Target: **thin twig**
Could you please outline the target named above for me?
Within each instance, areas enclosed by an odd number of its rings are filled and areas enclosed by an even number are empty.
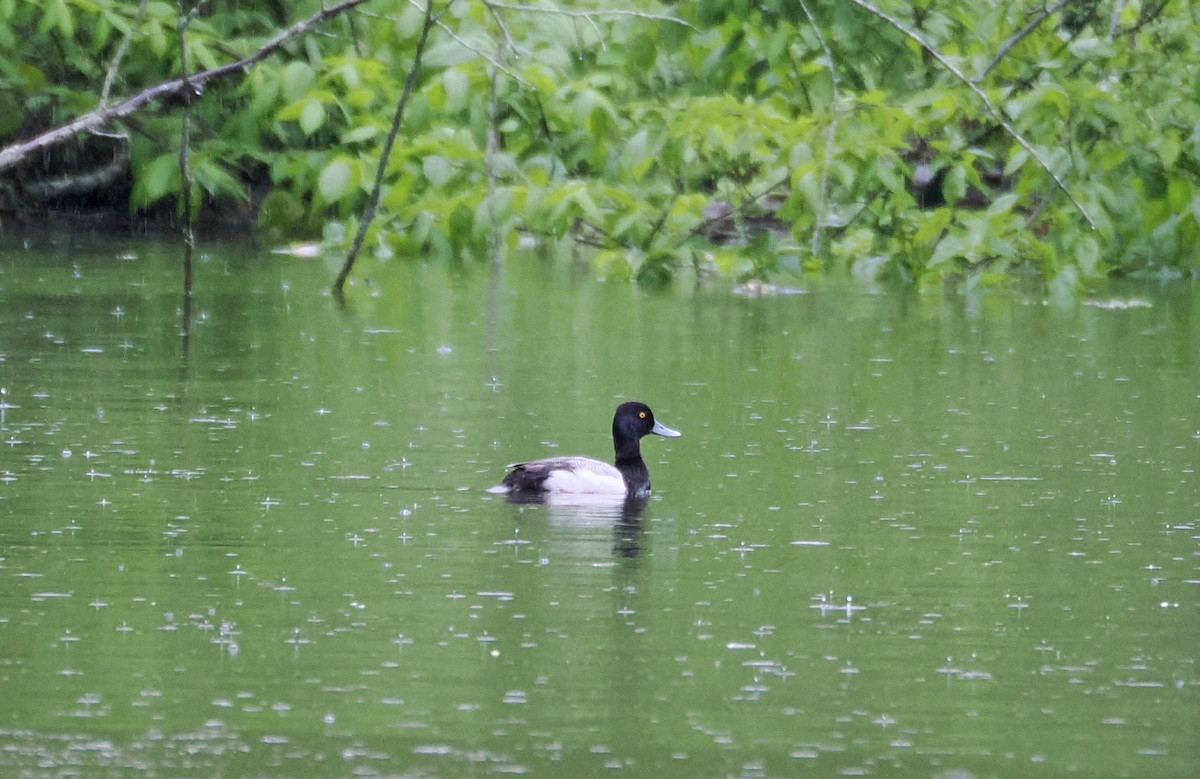
[[[696,235],[701,235],[710,227],[727,220],[736,222],[743,217],[751,205],[756,203],[788,183],[790,179],[790,174],[786,174],[777,181],[765,187],[757,194],[750,193],[741,204],[728,213],[724,213],[705,219],[693,227],[691,231],[680,241],[680,245]]]
[[[1075,0],[1059,0],[1052,6],[1046,7],[1025,27],[1010,38],[1002,45],[993,59],[973,81],[980,84],[987,76],[1016,45],[1035,30],[1043,21],[1063,8],[1063,7]]]
[[[678,191],[672,191],[671,196],[666,204],[660,211],[659,216],[641,243],[640,248],[644,251],[649,250],[654,239],[662,230],[679,195]]]
[[[826,132],[826,144],[820,182],[818,212],[812,236],[811,252],[815,257],[820,254],[822,234],[828,213],[827,196],[829,170],[834,152],[834,147],[839,118],[839,87],[840,79],[832,52],[805,0],[798,1],[811,26],[824,53],[832,84],[832,117]]]
[[[1110,22],[1108,36],[1108,41],[1112,42],[1119,28],[1120,18],[1127,3],[1127,0],[1119,0],[1114,3],[1110,18]]]
[[[518,48],[510,30],[509,29],[503,15],[492,5],[487,5],[489,14],[493,17],[503,36],[506,50],[515,52]]]
[[[191,318],[193,301],[193,274],[195,243],[193,216],[193,178],[190,163],[190,142],[193,98],[197,95],[196,88],[191,81],[187,33],[191,22],[195,19],[206,0],[199,0],[188,13],[183,11],[186,0],[180,0],[181,16],[178,25],[181,74],[184,87],[183,92],[184,104],[181,121],[181,135],[179,155],[181,178],[181,191],[180,200],[183,212],[181,229],[183,241],[184,300],[183,311],[183,351],[186,358],[190,350]]]
[[[499,150],[500,142],[498,125],[500,108],[499,92],[500,82],[500,69],[495,67],[491,70],[489,82],[488,121],[485,155],[485,163],[487,174],[487,195],[490,226],[489,251],[493,265],[499,265],[501,261],[499,211],[496,197],[497,187],[495,160]],[[509,44],[512,40],[500,14],[489,7],[489,14],[495,19],[500,33],[496,42],[496,61],[502,61],[506,58]]]
[[[120,102],[110,106],[102,106],[82,115],[71,121],[28,140],[11,145],[0,150],[0,172],[20,162],[27,154],[65,141],[80,133],[100,128],[117,119],[128,117],[153,101],[179,94],[189,89],[202,88],[207,82],[241,72],[270,56],[292,39],[305,34],[317,25],[369,0],[339,0],[277,34],[253,53],[236,61],[194,74],[186,83],[182,78],[169,80],[147,88]]]
[[[349,29],[351,40],[356,57],[360,58],[365,58],[364,46],[355,15],[349,15],[347,18],[347,25]]]
[[[492,67],[502,72],[527,89],[533,89],[532,85],[519,74],[515,72],[494,56],[464,39],[448,25],[442,22],[439,15],[435,21],[438,27],[452,39],[465,49],[470,51],[489,63]],[[408,0],[409,4],[415,7],[420,7],[417,0]]]
[[[1147,8],[1143,7],[1139,15],[1138,21],[1131,26],[1123,30],[1118,30],[1119,34],[1126,36],[1132,36],[1137,34],[1147,25],[1157,20],[1170,1],[1171,0],[1161,0],[1157,6]]]
[[[405,81],[402,93],[393,116],[392,124],[381,153],[372,190],[350,250],[335,281],[333,290],[338,299],[342,297],[345,283],[361,250],[368,230],[378,210],[386,171],[391,152],[397,138],[408,103],[415,89],[430,32],[439,19],[433,12],[434,0],[427,0],[424,22],[419,37],[411,66]],[[454,1],[449,0],[443,14]]]
[[[112,84],[131,42],[134,32],[141,24],[147,8],[148,0],[141,0],[136,17],[128,32],[123,37],[108,69],[103,83],[99,105],[103,107],[107,104]]]
[[[603,34],[599,26],[594,17],[588,15],[585,19],[593,30],[600,45],[602,51],[607,51],[607,46],[604,40]],[[582,37],[579,33],[577,28],[576,35],[582,42]]]
[[[887,23],[915,42],[940,63],[943,67],[964,84],[978,97],[1002,128],[1032,156],[1053,180],[1092,228],[1096,224],[1086,209],[1073,195],[1059,176],[1051,168],[1048,163],[1042,156],[1015,128],[1002,112],[980,87],[967,77],[938,50],[917,32],[890,15],[864,0],[849,0],[854,4]]]
[[[193,215],[193,178],[190,163],[190,146],[192,107],[195,86],[191,82],[187,32],[191,22],[195,19],[206,0],[201,0],[189,11],[183,13],[178,24],[181,74],[184,85],[184,104],[181,121],[181,135],[179,155],[181,179],[181,203],[183,214],[181,229],[184,243],[184,290],[185,298],[191,299],[193,274],[193,257],[195,246]],[[187,0],[180,0],[181,12]]]
[[[488,6],[508,10],[550,14],[576,18],[592,19],[596,17],[609,16],[624,16],[653,21],[663,21],[682,25],[694,30],[699,31],[695,26],[686,21],[670,15],[643,12],[624,9],[604,9],[570,10],[559,7],[502,2],[498,0],[484,0]]]

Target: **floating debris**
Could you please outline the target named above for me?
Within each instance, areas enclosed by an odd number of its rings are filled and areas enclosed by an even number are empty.
[[[1100,299],[1090,298],[1082,301],[1084,305],[1090,306],[1095,308],[1109,310],[1121,310],[1147,308],[1152,308],[1152,304],[1147,300],[1139,298],[1112,298]]]
[[[782,285],[777,285],[756,279],[737,286],[733,290],[733,294],[751,297],[789,295],[796,295],[807,294],[806,290],[800,288]]]
[[[296,258],[307,259],[312,259],[321,256],[323,249],[322,243],[316,242],[308,242],[306,243],[299,243],[273,248],[271,251],[272,254],[284,255]]]

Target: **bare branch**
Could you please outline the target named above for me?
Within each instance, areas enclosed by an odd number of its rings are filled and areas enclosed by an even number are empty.
[[[183,214],[181,229],[184,245],[184,296],[190,299],[193,285],[193,259],[195,244],[193,191],[194,183],[191,166],[190,155],[192,108],[196,88],[191,81],[191,67],[188,46],[188,31],[191,23],[198,15],[206,0],[200,0],[188,11],[183,10],[187,0],[180,0],[182,14],[178,24],[181,74],[184,85],[184,104],[181,122],[181,136],[179,154],[179,162],[181,178],[181,203]]]
[[[839,105],[840,101],[839,90],[840,79],[832,52],[805,0],[799,0],[800,5],[822,47],[832,82],[832,118],[826,132],[826,144],[819,191],[820,200],[812,237],[811,251],[814,256],[820,255],[822,230],[827,218],[828,208],[826,201],[829,168],[833,155],[839,117]]]
[[[1051,168],[1045,159],[1015,128],[1000,109],[977,84],[967,77],[936,48],[928,42],[917,32],[865,0],[849,0],[854,4],[887,23],[915,42],[934,58],[948,71],[965,85],[977,96],[1001,127],[1034,158],[1071,202],[1091,227],[1095,228],[1096,224],[1086,209],[1073,195],[1059,176]]]
[[[1110,18],[1110,23],[1108,35],[1108,41],[1110,42],[1114,39],[1119,28],[1120,18],[1127,3],[1127,0],[1119,0],[1114,3]]]
[[[465,49],[473,53],[489,63],[494,68],[502,72],[527,89],[533,89],[532,85],[517,73],[513,71],[493,55],[468,42],[455,32],[451,27],[441,20],[440,15],[434,19],[437,26],[451,38]],[[409,4],[419,8],[418,0],[408,0]],[[493,16],[499,20],[500,16],[493,12]],[[505,33],[508,38],[506,28]]]
[[[412,64],[405,81],[402,93],[393,116],[392,124],[380,155],[373,186],[367,206],[361,218],[358,230],[343,265],[336,278],[333,291],[338,298],[342,297],[345,283],[352,269],[380,203],[386,169],[411,96],[415,90],[430,32],[439,19],[433,12],[434,0],[427,0],[424,21],[413,58]],[[447,9],[455,0],[448,0]]]
[[[85,173],[73,173],[50,179],[22,182],[21,195],[36,202],[50,201],[114,186],[127,173],[131,158],[127,142],[116,146],[111,159],[104,164]],[[127,139],[126,135],[107,137],[115,137],[123,141]]]
[[[494,265],[499,265],[502,260],[499,216],[497,198],[496,157],[500,149],[500,131],[498,126],[500,119],[500,67],[493,67],[490,74],[489,85],[488,120],[485,162],[487,173],[487,199],[490,224],[489,245],[489,254]],[[499,62],[504,61],[512,49],[513,40],[501,14],[489,7],[488,12],[494,19],[499,30],[495,43],[496,47],[495,59]]]
[[[487,6],[489,13],[495,21],[504,39],[503,44],[500,49],[515,52],[517,48],[515,41],[504,19],[503,14],[498,13],[495,7],[489,4]]]
[[[253,53],[239,60],[194,74],[187,80],[180,78],[162,82],[110,106],[101,106],[67,123],[28,140],[0,149],[0,171],[10,168],[32,152],[60,143],[82,132],[97,130],[117,119],[128,117],[153,101],[183,93],[191,89],[202,87],[205,83],[243,71],[265,59],[292,39],[305,34],[321,23],[367,1],[363,0],[339,0],[277,34]]]
[[[140,25],[146,11],[148,0],[141,0],[135,22],[122,39],[106,74],[101,92],[100,107],[107,104],[112,84],[131,42],[135,29]]]
[[[980,84],[987,76],[1016,45],[1035,30],[1043,21],[1060,10],[1074,0],[1059,0],[1052,6],[1046,7],[1027,25],[1002,45],[993,59],[988,65],[973,81]]]
[[[684,20],[669,15],[635,11],[624,9],[598,9],[570,10],[554,6],[543,6],[503,2],[499,0],[484,0],[487,6],[506,10],[542,13],[591,20],[597,17],[610,16],[623,16],[655,21],[663,21],[682,25],[694,30],[698,31],[696,27]]]

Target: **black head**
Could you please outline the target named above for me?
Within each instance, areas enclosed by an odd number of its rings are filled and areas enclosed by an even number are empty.
[[[621,404],[616,410],[613,421],[613,430],[614,446],[618,458],[625,456],[639,456],[640,448],[638,444],[641,438],[649,434],[655,434],[667,437],[679,437],[681,433],[664,425],[656,420],[652,411],[648,406],[640,402],[632,401]]]

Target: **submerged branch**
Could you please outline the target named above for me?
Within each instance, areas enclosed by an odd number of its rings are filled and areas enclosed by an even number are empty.
[[[200,89],[208,82],[243,71],[268,57],[292,39],[305,34],[323,22],[368,0],[341,0],[328,6],[277,34],[248,56],[233,62],[193,74],[189,79],[177,78],[151,86],[120,102],[101,106],[67,123],[28,140],[0,149],[0,172],[14,166],[31,153],[63,142],[80,133],[101,128],[117,119],[128,117],[154,101],[186,93],[189,89]]]
[[[194,183],[190,159],[190,150],[193,100],[198,94],[198,89],[191,80],[191,68],[188,47],[188,30],[192,21],[196,18],[206,0],[200,0],[191,9],[183,14],[178,24],[181,74],[184,87],[184,105],[182,114],[179,159],[181,179],[181,205],[183,216],[181,228],[184,245],[184,297],[190,300],[193,284],[193,258],[195,245],[193,189]],[[181,0],[181,9],[186,0]]]

